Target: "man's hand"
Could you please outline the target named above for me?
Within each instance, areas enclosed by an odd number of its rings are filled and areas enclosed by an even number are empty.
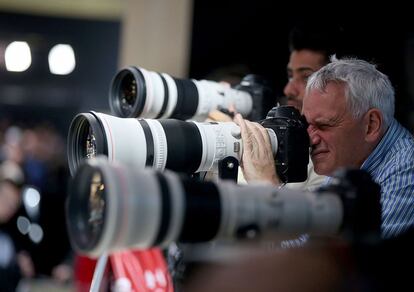
[[[209,112],[208,119],[209,121],[224,122],[231,122],[233,121],[232,117],[226,114],[221,111],[217,110],[214,110]]]
[[[260,124],[244,120],[240,114],[236,114],[234,120],[240,127],[243,144],[243,154],[240,162],[243,172],[245,178],[248,182],[257,181],[269,182],[275,185],[280,185],[281,183],[276,171],[275,166],[270,139],[267,130],[262,126]]]

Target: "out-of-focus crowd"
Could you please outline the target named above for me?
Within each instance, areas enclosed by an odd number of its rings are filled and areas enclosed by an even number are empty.
[[[64,203],[66,198],[68,173],[65,151],[65,141],[61,134],[51,124],[23,125],[12,124],[8,121],[0,121],[0,286],[2,291],[14,291],[22,279],[50,278],[63,283],[69,283],[72,276],[72,255],[66,231],[64,211]]]

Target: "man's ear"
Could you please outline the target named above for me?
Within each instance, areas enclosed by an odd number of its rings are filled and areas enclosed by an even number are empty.
[[[368,142],[374,142],[376,141],[382,136],[383,132],[383,116],[380,110],[375,108],[369,110],[368,111],[365,115],[366,126],[365,139]]]

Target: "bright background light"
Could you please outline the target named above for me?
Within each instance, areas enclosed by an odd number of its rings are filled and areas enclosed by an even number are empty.
[[[31,208],[34,208],[38,206],[41,197],[39,191],[36,189],[31,187],[27,187],[23,192],[23,200],[26,205]]]
[[[25,187],[22,191],[23,204],[28,215],[31,220],[34,220],[38,218],[40,213],[40,203],[41,195],[38,190],[33,187]]]
[[[40,225],[36,224],[37,223],[33,223],[30,225],[29,232],[29,237],[33,242],[38,243],[42,241],[44,234],[43,230]]]
[[[50,50],[48,58],[50,73],[58,75],[66,75],[71,73],[74,69],[76,65],[75,56],[73,48],[69,45],[65,44],[57,44]]]
[[[5,51],[5,63],[7,71],[18,72],[22,72],[26,70],[30,67],[32,61],[30,48],[27,42],[18,41],[14,41],[8,45]]]

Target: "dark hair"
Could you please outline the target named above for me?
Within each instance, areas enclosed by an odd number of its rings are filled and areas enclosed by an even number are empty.
[[[338,25],[333,25],[330,23],[305,23],[301,24],[298,24],[290,30],[289,39],[289,48],[290,52],[297,51],[305,49],[318,52],[324,54],[326,58],[328,64],[330,56],[336,54],[337,56],[341,56],[345,45],[344,38],[344,31],[342,27]]]

